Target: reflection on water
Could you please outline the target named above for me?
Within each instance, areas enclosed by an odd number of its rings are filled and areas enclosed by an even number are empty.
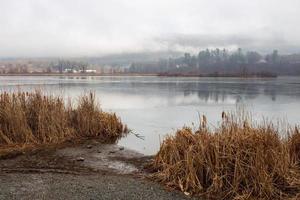
[[[197,125],[198,113],[206,115],[213,126],[219,122],[221,112],[224,111],[236,110],[236,106],[243,105],[254,114],[255,119],[260,120],[264,116],[272,120],[284,119],[293,124],[300,122],[300,115],[297,114],[300,110],[300,78],[296,77],[280,77],[276,79],[250,79],[228,78],[174,78],[152,77],[0,77],[0,89],[8,91],[17,90],[31,90],[40,89],[48,93],[60,94],[69,97],[75,97],[91,90],[95,92],[104,110],[116,112],[129,127],[139,134],[146,136],[144,141],[134,137],[130,136],[121,140],[120,144],[150,155],[158,150],[159,144],[159,140],[167,133],[171,133],[173,129],[179,128],[184,125],[190,125],[194,121]]]

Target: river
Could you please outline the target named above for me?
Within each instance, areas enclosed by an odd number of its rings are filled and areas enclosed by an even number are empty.
[[[27,76],[23,77],[19,76],[0,76],[0,89],[3,91],[13,91],[17,90],[28,91],[39,89],[46,93],[63,95],[65,97],[76,97],[90,91],[95,92],[101,106],[106,111],[116,112],[135,134],[136,133],[144,137],[144,140],[140,139],[133,135],[127,137],[120,140],[119,144],[148,155],[155,153],[158,149],[161,141],[166,134],[171,134],[178,128],[187,125],[197,126],[199,115],[206,115],[211,127],[215,126],[220,122],[222,111],[234,111],[238,108],[242,107],[251,112],[254,121],[269,120],[276,122],[280,121],[294,125],[300,123],[300,77],[288,77],[248,79],[236,78],[198,78],[127,76],[107,76],[103,77],[97,76],[47,76]]]

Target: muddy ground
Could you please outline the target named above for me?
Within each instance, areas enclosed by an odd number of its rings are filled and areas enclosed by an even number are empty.
[[[52,148],[32,151],[0,159],[0,199],[93,199],[168,199],[192,199],[176,191],[169,191],[161,185],[153,182],[147,178],[148,174],[144,167],[152,159],[134,151],[112,144],[104,145],[94,140],[91,140],[84,143],[56,148]]]

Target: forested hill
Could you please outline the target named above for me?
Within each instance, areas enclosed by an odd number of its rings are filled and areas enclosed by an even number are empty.
[[[134,73],[157,73],[165,75],[205,75],[224,76],[228,75],[239,76],[255,74],[264,76],[282,75],[300,75],[300,54],[281,55],[277,50],[273,50],[270,54],[263,55],[255,51],[249,51],[245,52],[240,48],[236,51],[232,52],[226,49],[220,49],[209,49],[203,50],[196,54],[185,53],[181,56],[176,58],[160,59],[159,61],[137,62],[133,62],[129,68],[129,72]]]

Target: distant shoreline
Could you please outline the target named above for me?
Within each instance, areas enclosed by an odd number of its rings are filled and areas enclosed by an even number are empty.
[[[256,78],[276,78],[279,76],[275,75],[259,75],[255,74],[245,75],[244,76],[240,75],[229,74],[221,75],[210,74],[206,75],[202,75],[184,74],[147,74],[127,73],[120,73],[110,74],[90,73],[77,73],[79,74],[71,73],[62,73],[64,74],[58,73],[19,73],[21,74],[15,73],[17,74],[0,74],[1,77],[10,76],[57,76],[66,77],[64,76],[71,77],[75,77],[82,76],[80,77],[91,76],[105,77],[114,76],[130,76],[135,77],[140,76],[151,77],[149,76],[162,77],[178,77],[205,78]]]
[[[91,73],[62,73],[64,74],[58,73],[21,73],[19,74],[0,74],[0,76],[68,76],[72,77],[81,76],[158,76],[158,74],[122,74],[124,73],[109,74]]]
[[[278,75],[274,73],[269,72],[265,72],[247,73],[209,73],[205,74],[195,73],[174,73],[164,72],[166,73],[162,73],[158,74],[158,76],[169,77],[217,77],[222,77],[227,78],[225,77],[234,78],[276,78]]]

